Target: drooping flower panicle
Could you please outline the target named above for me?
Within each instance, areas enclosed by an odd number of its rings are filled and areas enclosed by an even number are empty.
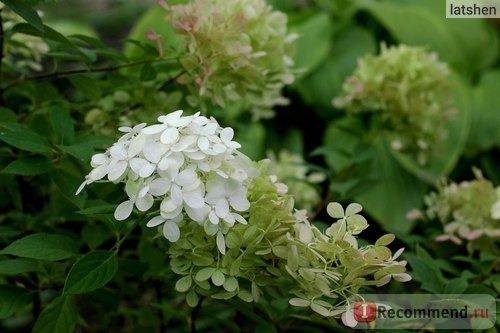
[[[86,185],[104,178],[115,183],[124,183],[128,199],[116,207],[114,215],[117,220],[125,220],[130,216],[134,207],[143,212],[150,210],[156,200],[160,202],[160,214],[146,223],[150,227],[163,226],[163,233],[166,238],[174,242],[180,238],[179,224],[187,218],[201,224],[207,221],[214,225],[230,227],[236,223],[246,223],[246,219],[240,214],[248,209],[249,203],[246,197],[246,183],[253,172],[248,158],[236,150],[241,146],[233,140],[234,131],[228,127],[222,129],[214,118],[208,118],[197,113],[190,116],[182,116],[183,111],[180,110],[158,118],[159,123],[149,126],[141,124],[132,128],[124,127],[119,130],[126,133],[104,153],[93,155],[91,163],[93,169],[79,188],[77,194]]]

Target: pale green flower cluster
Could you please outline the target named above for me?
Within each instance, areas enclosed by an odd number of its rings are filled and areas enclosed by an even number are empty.
[[[475,168],[474,172],[477,179],[470,181],[464,181],[458,184],[442,182],[438,185],[437,192],[430,193],[425,199],[426,206],[425,217],[432,219],[438,219],[444,226],[444,234],[437,237],[436,240],[441,241],[450,240],[457,244],[461,244],[463,240],[471,241],[484,235],[491,238],[496,239],[500,239],[500,187],[495,188],[489,180],[485,179],[479,170]]]
[[[310,211],[320,203],[321,199],[319,191],[318,184],[324,181],[326,177],[323,173],[317,172],[311,172],[306,163],[301,155],[288,152],[287,150],[283,150],[277,155],[272,152],[268,152],[268,157],[271,161],[269,169],[270,174],[275,175],[278,179],[286,184],[288,188],[288,192],[293,195],[297,206]]]
[[[43,55],[49,52],[49,46],[44,40],[38,37],[20,33],[13,33],[12,28],[17,24],[25,21],[18,15],[3,7],[4,5],[0,3],[0,9],[2,12],[2,21],[4,33],[4,51],[4,57],[2,60],[5,64],[13,69],[27,71],[32,70],[37,71],[41,71],[42,67],[41,63]]]
[[[451,88],[447,64],[440,62],[436,54],[427,52],[424,48],[402,45],[388,48],[382,43],[380,56],[368,55],[358,60],[358,66],[354,73],[344,81],[342,94],[333,100],[334,107],[343,108],[353,114],[370,113],[377,129],[381,128],[388,132],[392,148],[408,154],[421,164],[425,164],[429,157],[430,152],[443,141],[447,134],[445,128],[446,123],[453,113]]]
[[[294,298],[290,299],[290,305],[309,308],[325,317],[340,317],[347,309],[350,297],[356,294],[361,287],[369,285],[381,286],[393,279],[404,282],[412,279],[406,272],[406,261],[396,261],[403,249],[393,255],[387,246],[394,239],[394,235],[384,235],[373,245],[359,247],[355,236],[368,227],[366,219],[358,214],[362,208],[359,204],[350,204],[345,211],[339,203],[331,203],[328,207],[328,214],[336,220],[324,233],[304,218],[302,211],[294,211],[292,197],[281,190],[266,173],[266,161],[259,162],[260,175],[253,179],[248,189],[249,209],[246,216],[248,225],[236,225],[228,231],[225,237],[227,250],[222,257],[216,247],[216,236],[207,237],[203,232],[203,227],[187,223],[181,233],[186,236],[171,245],[169,252],[173,271],[182,276],[177,282],[176,290],[186,293],[188,305],[195,306],[201,296],[223,299],[237,297],[248,302],[257,302],[266,287],[278,288],[285,285]]]
[[[188,86],[191,94],[188,100],[192,106],[204,107],[204,101],[209,101],[214,105],[224,107],[228,104],[242,104],[251,110],[256,118],[272,116],[272,106],[286,104],[287,100],[280,93],[285,84],[290,84],[295,80],[290,68],[293,64],[291,57],[292,43],[298,36],[287,33],[287,18],[285,14],[275,11],[262,0],[195,0],[185,5],[168,6],[175,32],[180,35],[186,51],[181,57],[180,62],[185,72],[177,81]]]

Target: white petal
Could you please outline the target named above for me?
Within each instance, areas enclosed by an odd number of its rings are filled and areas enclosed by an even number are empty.
[[[202,208],[199,208],[195,209],[188,206],[185,207],[185,210],[188,216],[193,220],[197,222],[203,222],[206,218],[210,210],[208,206],[209,205],[204,204]]]
[[[169,127],[171,128],[167,128],[162,134],[160,139],[162,143],[169,145],[174,143],[178,140],[179,136],[179,132],[177,128]]]
[[[190,136],[184,136],[180,139],[178,143],[171,147],[171,150],[175,152],[180,152],[186,149],[197,141],[197,137],[193,135],[188,135]]]
[[[134,157],[141,152],[145,144],[146,140],[146,136],[144,135],[139,135],[132,139],[131,141],[128,148],[128,158],[130,158]]]
[[[177,205],[170,199],[165,199],[161,202],[160,207],[161,212],[169,213],[174,211],[177,209],[178,205]]]
[[[245,194],[241,194],[241,192],[236,193],[236,194],[229,197],[229,201],[231,205],[231,206],[234,210],[242,212],[248,210],[250,206],[250,204],[246,197],[246,192]]]
[[[179,110],[172,112],[164,116],[161,116],[157,119],[160,121],[166,124],[171,125],[173,126],[180,118],[183,112],[183,110]]]
[[[393,275],[394,280],[401,282],[407,282],[411,280],[412,280],[412,278],[409,274],[405,273],[398,273]]]
[[[122,144],[114,144],[110,149],[110,154],[113,159],[122,160],[126,159],[127,157],[127,152],[125,148]]]
[[[161,216],[167,220],[171,220],[175,218],[179,218],[180,215],[182,211],[182,206],[178,206],[171,212],[166,213],[168,212],[161,211]]]
[[[211,212],[210,210],[209,217],[209,221],[213,224],[215,225],[219,223],[219,218],[215,213],[213,210]]]
[[[165,178],[158,178],[151,181],[151,182],[149,186],[149,193],[150,193],[154,196],[160,196],[165,194],[170,190],[171,184],[170,180],[169,180]]]
[[[240,214],[236,213],[232,213],[232,214],[235,218],[235,220],[242,224],[247,224],[247,222]]]
[[[165,130],[166,126],[163,124],[156,124],[144,128],[143,130],[142,128],[142,133],[146,134],[147,135],[152,135],[157,134]]]
[[[143,150],[145,158],[152,163],[157,164],[160,160],[162,156],[166,153],[168,149],[164,144],[157,142],[147,142]]]
[[[114,218],[119,221],[120,221],[124,220],[128,218],[132,212],[134,204],[135,203],[131,200],[127,200],[118,205],[114,213]]]
[[[349,311],[345,311],[341,316],[342,321],[344,324],[345,325],[349,327],[354,327],[356,326],[358,322],[355,320],[353,312]]]
[[[225,143],[228,148],[236,149],[241,148],[241,144],[237,143],[239,142],[233,141],[229,141]]]
[[[183,194],[183,198],[186,205],[192,208],[201,208],[203,207],[205,203],[204,199],[200,193],[196,192],[184,192]]]
[[[203,126],[200,132],[201,135],[207,136],[215,134],[216,131],[218,127],[218,124],[214,123],[208,123],[204,126]]]
[[[125,161],[119,161],[115,166],[110,169],[108,175],[108,179],[113,182],[114,181],[118,180],[121,176],[122,177],[125,172],[127,168],[127,162]]]
[[[180,237],[180,230],[178,226],[175,222],[167,221],[163,226],[163,234],[165,238],[172,242],[176,242]]]
[[[213,151],[217,153],[218,154],[224,153],[226,150],[227,149],[225,145],[218,143],[216,143],[213,147]]]
[[[140,158],[132,158],[129,163],[131,168],[136,174],[140,174],[142,168],[150,164],[147,160]]]
[[[225,127],[220,133],[220,137],[222,141],[231,141],[234,136],[234,132],[232,128],[228,127]]]
[[[149,191],[150,187],[149,185],[146,185],[142,187],[139,191],[137,195],[137,197],[141,198],[145,196]]]
[[[198,139],[197,144],[198,146],[202,151],[208,149],[209,147],[209,142],[207,138],[203,136],[202,136]]]
[[[153,218],[145,225],[148,227],[155,227],[165,222],[165,220],[164,218],[160,216],[157,216]]]
[[[83,189],[87,184],[88,180],[87,182],[87,178],[78,188],[75,194],[76,195],[78,195]]]
[[[183,199],[183,195],[182,191],[178,185],[174,184],[172,184],[170,192],[171,198],[173,203],[178,206],[181,205],[182,205]]]
[[[106,155],[102,153],[98,154],[96,154],[92,156],[91,161],[91,165],[95,166],[100,165],[101,165],[107,162],[108,159]]]
[[[392,260],[394,260],[398,258],[403,252],[405,248],[403,247],[396,251],[392,257]]]
[[[91,171],[88,176],[89,181],[92,182],[102,179],[108,172],[108,165],[104,165],[101,165]]]
[[[205,159],[207,156],[208,155],[199,150],[191,152],[184,152],[187,157],[193,160],[198,161]]]
[[[149,210],[152,206],[154,202],[153,196],[150,194],[146,194],[145,196],[141,198],[137,198],[135,204],[138,209],[143,212]]]
[[[218,216],[222,218],[226,217],[229,213],[229,206],[227,200],[223,198],[218,200],[215,207],[215,210]]]
[[[198,180],[197,173],[192,170],[182,170],[175,178],[175,183],[176,183],[181,186],[188,186],[194,183]]]
[[[230,213],[226,215],[227,216],[223,218],[224,220],[225,221],[231,225],[234,225],[235,221],[235,217],[231,214],[233,213]]]
[[[149,163],[145,165],[140,169],[139,176],[143,177],[141,178],[146,178],[152,175],[156,168],[154,164],[149,164]]]

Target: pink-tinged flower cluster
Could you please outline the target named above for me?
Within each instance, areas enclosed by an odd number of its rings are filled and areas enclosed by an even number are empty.
[[[255,117],[266,117],[272,115],[272,106],[286,104],[287,100],[281,96],[281,89],[295,80],[290,68],[293,64],[291,57],[293,41],[298,37],[294,34],[287,34],[286,24],[288,19],[285,14],[275,11],[262,0],[219,0],[215,1],[195,0],[187,4],[173,6],[163,5],[171,13],[171,22],[185,45],[186,53],[181,56],[180,62],[185,72],[177,81],[187,85],[191,94],[189,100],[192,105],[203,105],[203,101],[208,99],[213,104],[223,107],[230,103],[239,104],[252,109]]]

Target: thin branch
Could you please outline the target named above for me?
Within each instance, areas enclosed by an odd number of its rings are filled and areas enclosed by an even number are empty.
[[[161,59],[146,60],[142,60],[119,65],[97,68],[85,68],[66,71],[57,72],[41,74],[28,77],[21,77],[17,80],[8,85],[2,89],[4,91],[27,81],[48,79],[53,78],[60,78],[72,75],[86,73],[110,72],[124,68],[132,67],[140,65],[147,63],[152,63],[161,61],[169,59],[159,58]]]

